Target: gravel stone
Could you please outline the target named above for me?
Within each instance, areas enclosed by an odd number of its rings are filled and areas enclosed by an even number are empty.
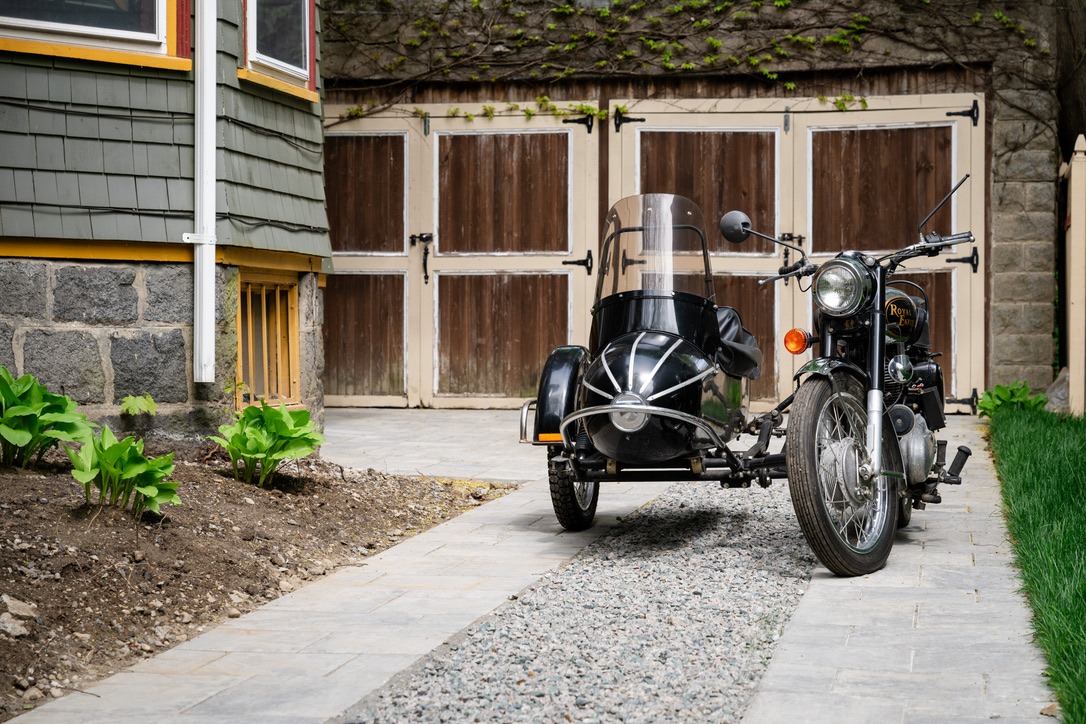
[[[721,490],[708,483],[678,483],[558,569],[362,700],[343,719],[348,722],[537,721],[738,721],[760,681],[784,627],[806,589],[815,561],[798,528],[785,482],[777,482],[770,489]]]

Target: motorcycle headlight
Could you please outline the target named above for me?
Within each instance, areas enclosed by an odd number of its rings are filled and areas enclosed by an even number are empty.
[[[648,420],[648,414],[635,408],[646,405],[645,400],[635,393],[631,392],[624,392],[612,399],[611,404],[618,406],[627,406],[631,409],[611,412],[609,416],[613,425],[620,430],[627,433],[637,432],[645,426]]]
[[[815,276],[813,283],[814,301],[830,316],[848,316],[859,310],[869,297],[872,284],[870,273],[859,261],[847,258],[837,258],[823,264]]]

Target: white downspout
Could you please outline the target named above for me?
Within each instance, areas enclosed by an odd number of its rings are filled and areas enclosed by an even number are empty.
[[[187,241],[194,242],[194,301],[193,374],[195,383],[210,383],[215,381],[215,332],[216,170],[216,97],[217,51],[216,42],[217,0],[195,0],[195,46],[194,69],[195,73],[194,194],[194,234],[185,235]]]

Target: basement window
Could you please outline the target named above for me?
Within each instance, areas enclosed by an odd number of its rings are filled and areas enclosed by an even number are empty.
[[[298,280],[296,275],[276,275],[243,271],[240,278],[238,319],[239,351],[237,381],[235,388],[235,402],[239,409],[264,399],[271,405],[300,403],[298,292]]]

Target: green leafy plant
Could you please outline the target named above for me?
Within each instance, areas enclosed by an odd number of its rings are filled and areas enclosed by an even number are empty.
[[[34,376],[27,374],[17,379],[5,368],[0,365],[0,463],[24,467],[39,460],[46,451],[62,442],[73,442],[89,439],[93,430],[85,415],[77,411],[78,404],[67,396],[50,393]]]
[[[151,416],[155,415],[157,411],[157,406],[152,396],[147,392],[140,396],[130,395],[124,397],[121,404],[121,412],[133,416],[145,413]]]
[[[130,508],[137,519],[146,508],[159,515],[161,504],[180,505],[181,501],[177,494],[178,483],[166,480],[173,472],[173,453],[149,459],[143,455],[143,440],[130,436],[119,441],[107,425],[99,433],[84,442],[78,451],[66,445],[64,447],[73,466],[72,476],[83,484],[88,503],[92,502],[92,487],[98,490],[97,504]]]
[[[1048,402],[1047,396],[1042,393],[1032,394],[1030,388],[1022,381],[1017,381],[1011,385],[997,385],[991,390],[984,391],[979,400],[977,406],[980,417],[991,417],[996,410],[1006,407],[1018,407],[1028,409],[1042,409]]]
[[[282,461],[301,458],[310,454],[325,440],[324,436],[317,432],[307,409],[289,410],[282,404],[278,407],[269,406],[262,398],[259,405],[252,405],[237,413],[235,423],[218,427],[221,435],[208,437],[225,449],[230,456],[235,478],[251,484],[259,472],[258,485],[262,487],[269,481]]]

